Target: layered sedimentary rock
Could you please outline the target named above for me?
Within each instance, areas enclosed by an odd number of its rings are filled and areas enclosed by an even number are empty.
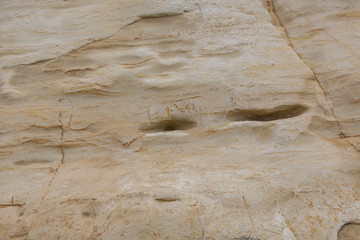
[[[360,2],[347,0],[315,1],[278,0],[274,1],[246,0],[201,0],[39,1],[0,0],[2,9],[0,16],[0,239],[285,239],[348,239],[357,232],[360,219],[360,106],[359,54]]]

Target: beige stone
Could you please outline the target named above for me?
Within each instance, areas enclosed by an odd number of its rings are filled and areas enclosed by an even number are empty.
[[[313,239],[336,240],[344,223],[360,223],[360,142],[360,81],[359,77],[360,29],[360,1],[232,0],[170,0],[42,1],[0,0],[2,10],[0,16],[0,239],[268,239],[272,240]]]

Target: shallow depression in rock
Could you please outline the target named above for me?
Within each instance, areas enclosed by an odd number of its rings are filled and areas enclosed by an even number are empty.
[[[279,106],[272,109],[255,109],[245,110],[237,109],[230,112],[227,116],[227,118],[231,121],[271,121],[283,119],[292,118],[300,115],[306,112],[309,109],[305,106],[301,105],[282,105],[284,106]]]
[[[150,133],[159,132],[166,132],[180,130],[188,130],[193,128],[196,127],[197,123],[193,121],[189,120],[165,120],[154,123],[146,124],[145,124],[138,129],[142,132]]]

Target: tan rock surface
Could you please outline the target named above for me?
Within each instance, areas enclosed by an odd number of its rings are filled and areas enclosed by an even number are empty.
[[[349,224],[345,224],[339,231],[338,238],[340,240],[348,240],[359,239],[360,233],[360,228],[358,224],[350,223]]]
[[[273,2],[256,0],[177,0],[37,1],[1,0],[0,18],[0,239],[291,239],[336,239],[356,231],[352,228],[347,232],[337,233],[345,223],[360,223],[360,142],[359,16],[360,2],[348,0],[314,1],[277,0]]]

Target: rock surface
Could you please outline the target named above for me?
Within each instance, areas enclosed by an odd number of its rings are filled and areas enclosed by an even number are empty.
[[[284,239],[347,239],[359,230],[360,214],[360,2],[356,0],[301,1],[293,0],[163,0],[43,1],[0,0],[0,165],[0,239]]]

